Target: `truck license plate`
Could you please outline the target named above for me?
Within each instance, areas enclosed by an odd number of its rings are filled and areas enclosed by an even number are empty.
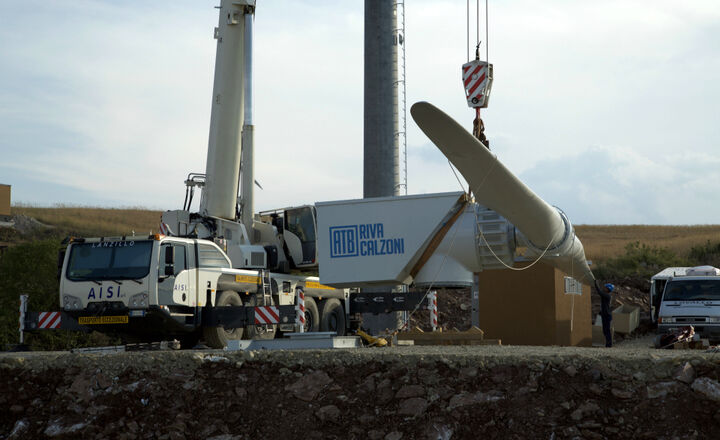
[[[81,325],[110,324],[126,324],[130,321],[127,315],[121,316],[97,316],[79,317],[78,322]]]

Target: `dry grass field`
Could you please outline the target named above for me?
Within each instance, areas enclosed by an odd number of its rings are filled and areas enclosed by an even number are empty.
[[[586,256],[589,260],[598,261],[624,254],[626,244],[638,241],[651,246],[670,249],[680,256],[685,256],[692,246],[705,244],[708,240],[715,242],[720,241],[720,225],[663,226],[653,225],[575,225],[576,234],[585,247]]]
[[[720,225],[666,226],[642,225],[577,225],[575,231],[585,248],[587,258],[597,263],[608,258],[624,254],[626,244],[637,241],[652,246],[668,248],[681,256],[686,255],[692,246],[704,244],[708,241],[720,241]],[[161,212],[139,208],[110,209],[106,208],[62,206],[47,207],[13,206],[12,210],[13,214],[21,214],[34,218],[39,221],[75,235],[95,236],[128,235],[134,231],[138,234],[147,234],[152,231],[157,233]]]
[[[53,226],[61,231],[74,235],[85,236],[108,236],[131,235],[133,230],[138,235],[148,234],[152,231],[157,233],[160,221],[161,211],[154,211],[141,208],[125,208],[119,209],[88,207],[76,207],[68,206],[46,207],[14,206],[10,209],[13,215],[24,215],[35,219],[44,224]]]

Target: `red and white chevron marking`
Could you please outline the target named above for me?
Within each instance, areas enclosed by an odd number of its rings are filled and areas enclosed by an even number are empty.
[[[487,74],[487,63],[476,60],[462,65],[462,73],[464,88],[465,88],[468,105],[472,107],[479,107],[484,104],[485,96],[484,96],[488,81]]]
[[[279,311],[277,307],[273,306],[260,306],[255,308],[255,325],[271,324],[275,324],[279,323]]]
[[[171,235],[169,230],[169,226],[166,223],[162,222],[160,224],[159,230],[160,234],[167,235]]]
[[[428,306],[430,313],[430,322],[433,332],[437,329],[438,318],[437,295],[437,291],[431,291],[428,295]]]
[[[52,329],[59,328],[61,323],[61,312],[40,312],[38,319],[38,328],[43,329]]]
[[[298,287],[297,292],[296,323],[299,327],[299,332],[304,332],[304,328],[306,320],[305,317],[305,306],[304,302],[305,298],[304,291]]]

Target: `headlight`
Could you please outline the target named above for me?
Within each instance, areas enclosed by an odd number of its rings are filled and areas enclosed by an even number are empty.
[[[63,298],[63,309],[66,310],[78,310],[82,309],[82,304],[79,298],[69,295],[64,295]]]
[[[659,319],[659,323],[664,324],[671,323],[675,323],[676,321],[677,320],[673,317],[660,317]]]
[[[706,317],[706,322],[709,322],[716,323],[720,322],[720,317],[708,317],[707,319]]]
[[[148,308],[148,293],[141,293],[141,294],[133,295],[129,300],[128,304],[130,308]]]

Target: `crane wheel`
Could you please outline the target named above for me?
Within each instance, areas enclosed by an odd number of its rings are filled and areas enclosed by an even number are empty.
[[[346,322],[345,311],[339,299],[331,298],[325,301],[322,308],[320,323],[320,330],[324,332],[335,332],[339,336],[344,336],[346,333]]]
[[[307,296],[309,297],[305,297],[305,319],[304,332],[318,332],[320,328],[320,316],[317,304],[314,298]]]
[[[224,348],[227,344],[229,340],[237,340],[242,339],[244,332],[244,328],[226,329],[222,326],[204,327],[203,334],[206,344],[212,348]],[[242,306],[243,302],[239,294],[234,291],[227,290],[221,292],[216,302],[216,307],[238,306]]]

